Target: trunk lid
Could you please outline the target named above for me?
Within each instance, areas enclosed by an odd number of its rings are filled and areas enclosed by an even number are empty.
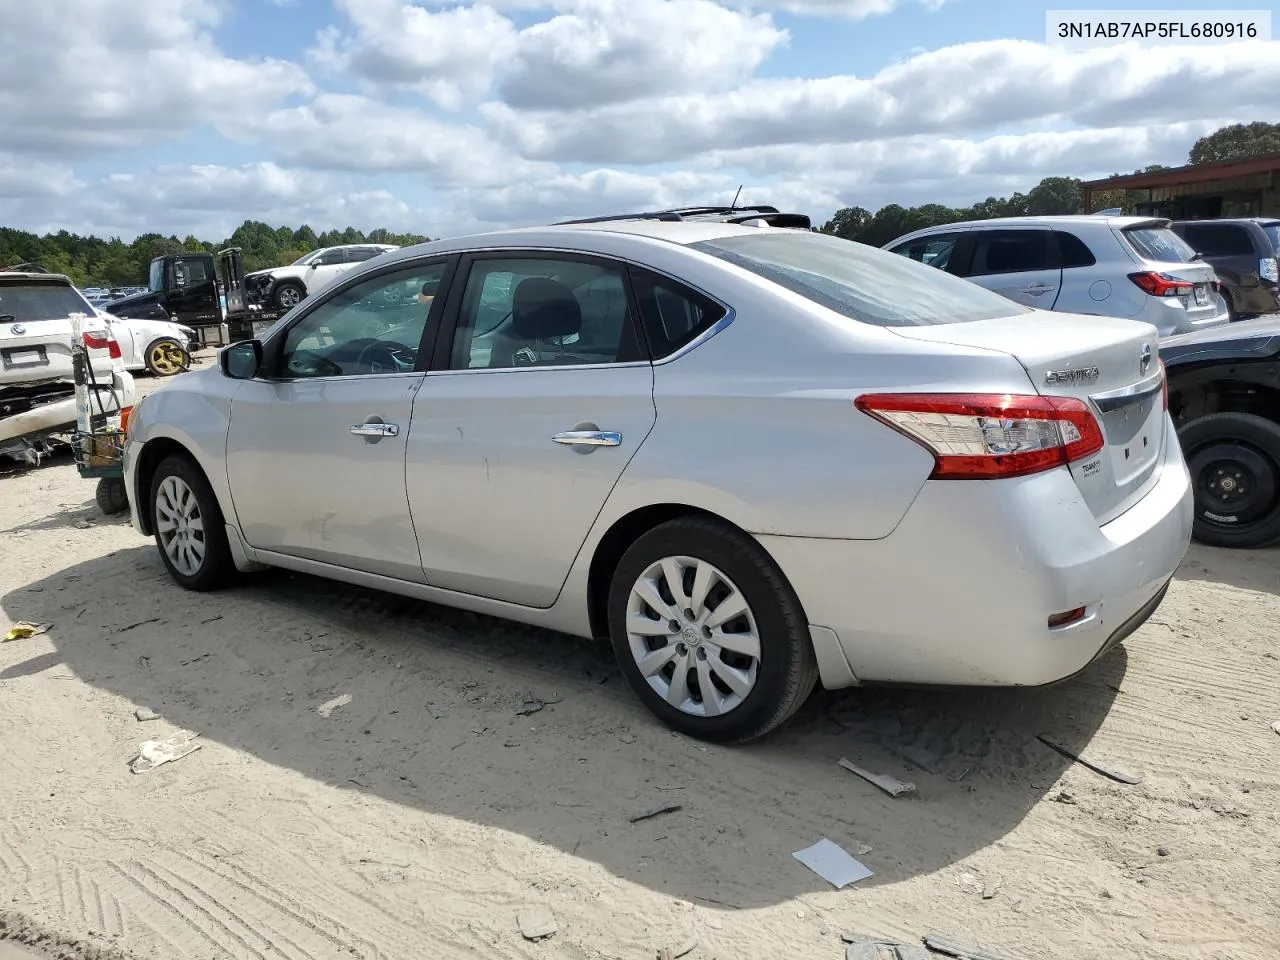
[[[1097,455],[1072,464],[1070,468],[1082,495],[1100,525],[1114,519],[1144,495],[1157,478],[1156,467],[1164,455],[1166,417],[1163,400],[1164,373],[1159,363],[1157,332],[1151,325],[1121,319],[1038,311],[1033,314],[958,324],[893,328],[893,333],[918,340],[989,349],[1011,355],[1020,363],[1040,395],[1070,397],[1085,401],[1101,425],[1106,444]]]

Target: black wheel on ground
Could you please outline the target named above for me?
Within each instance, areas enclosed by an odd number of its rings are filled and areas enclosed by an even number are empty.
[[[295,306],[306,297],[306,290],[300,282],[290,280],[279,283],[272,292],[272,303],[277,309],[288,310]]]
[[[1203,544],[1231,548],[1260,548],[1280,541],[1280,424],[1253,414],[1229,412],[1209,415],[1194,420],[1179,429],[1179,438],[1192,480],[1195,498],[1194,538]]]
[[[182,455],[173,455],[160,462],[152,481],[149,504],[156,542],[163,562],[174,581],[184,588],[195,591],[210,591],[223,585],[233,576],[235,568],[225,530],[223,515],[207,479],[193,461]]]
[[[99,479],[95,493],[96,503],[104,515],[112,515],[120,513],[129,508],[126,488],[123,478],[106,477]]]
[[[819,675],[807,624],[798,598],[777,567],[753,538],[714,518],[690,517],[664,523],[640,537],[624,554],[614,573],[607,599],[610,637],[624,676],[645,705],[668,726],[690,736],[717,743],[740,743],[762,737],[789,719],[814,690]]]

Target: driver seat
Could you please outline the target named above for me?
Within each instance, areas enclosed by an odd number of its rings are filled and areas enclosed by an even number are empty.
[[[510,332],[500,331],[493,337],[489,366],[493,368],[523,367],[558,362],[555,356],[542,359],[542,341],[580,334],[582,322],[581,306],[569,288],[559,281],[544,277],[527,277],[517,285],[513,294]]]

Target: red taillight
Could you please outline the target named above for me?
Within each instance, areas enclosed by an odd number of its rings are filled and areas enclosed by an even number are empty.
[[[100,334],[86,332],[83,336],[84,343],[87,348],[97,350],[104,349],[108,351],[110,359],[122,359],[122,352],[118,342],[110,333]]]
[[[1079,607],[1072,610],[1052,615],[1048,619],[1047,624],[1049,629],[1056,629],[1083,620],[1087,612],[1087,607]]]
[[[1105,443],[1099,423],[1084,401],[1072,398],[1025,395],[948,394],[875,394],[858,397],[854,406],[923,445],[936,459],[931,479],[973,479],[1023,476],[1063,466],[1101,451]]]
[[[1160,297],[1190,296],[1195,286],[1192,282],[1181,280],[1162,273],[1152,272],[1141,272],[1129,274],[1129,279],[1136,285],[1150,295]]]

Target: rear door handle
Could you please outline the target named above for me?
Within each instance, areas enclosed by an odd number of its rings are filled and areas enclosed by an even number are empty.
[[[551,439],[560,444],[582,446],[618,446],[621,442],[621,434],[616,432],[581,430],[576,430],[557,433]]]
[[[353,435],[378,438],[399,436],[399,425],[394,423],[374,422],[365,422],[367,423],[351,426],[350,431]]]
[[[1041,283],[1027,285],[1022,288],[1022,292],[1035,295],[1048,292],[1054,289],[1053,285]]]

